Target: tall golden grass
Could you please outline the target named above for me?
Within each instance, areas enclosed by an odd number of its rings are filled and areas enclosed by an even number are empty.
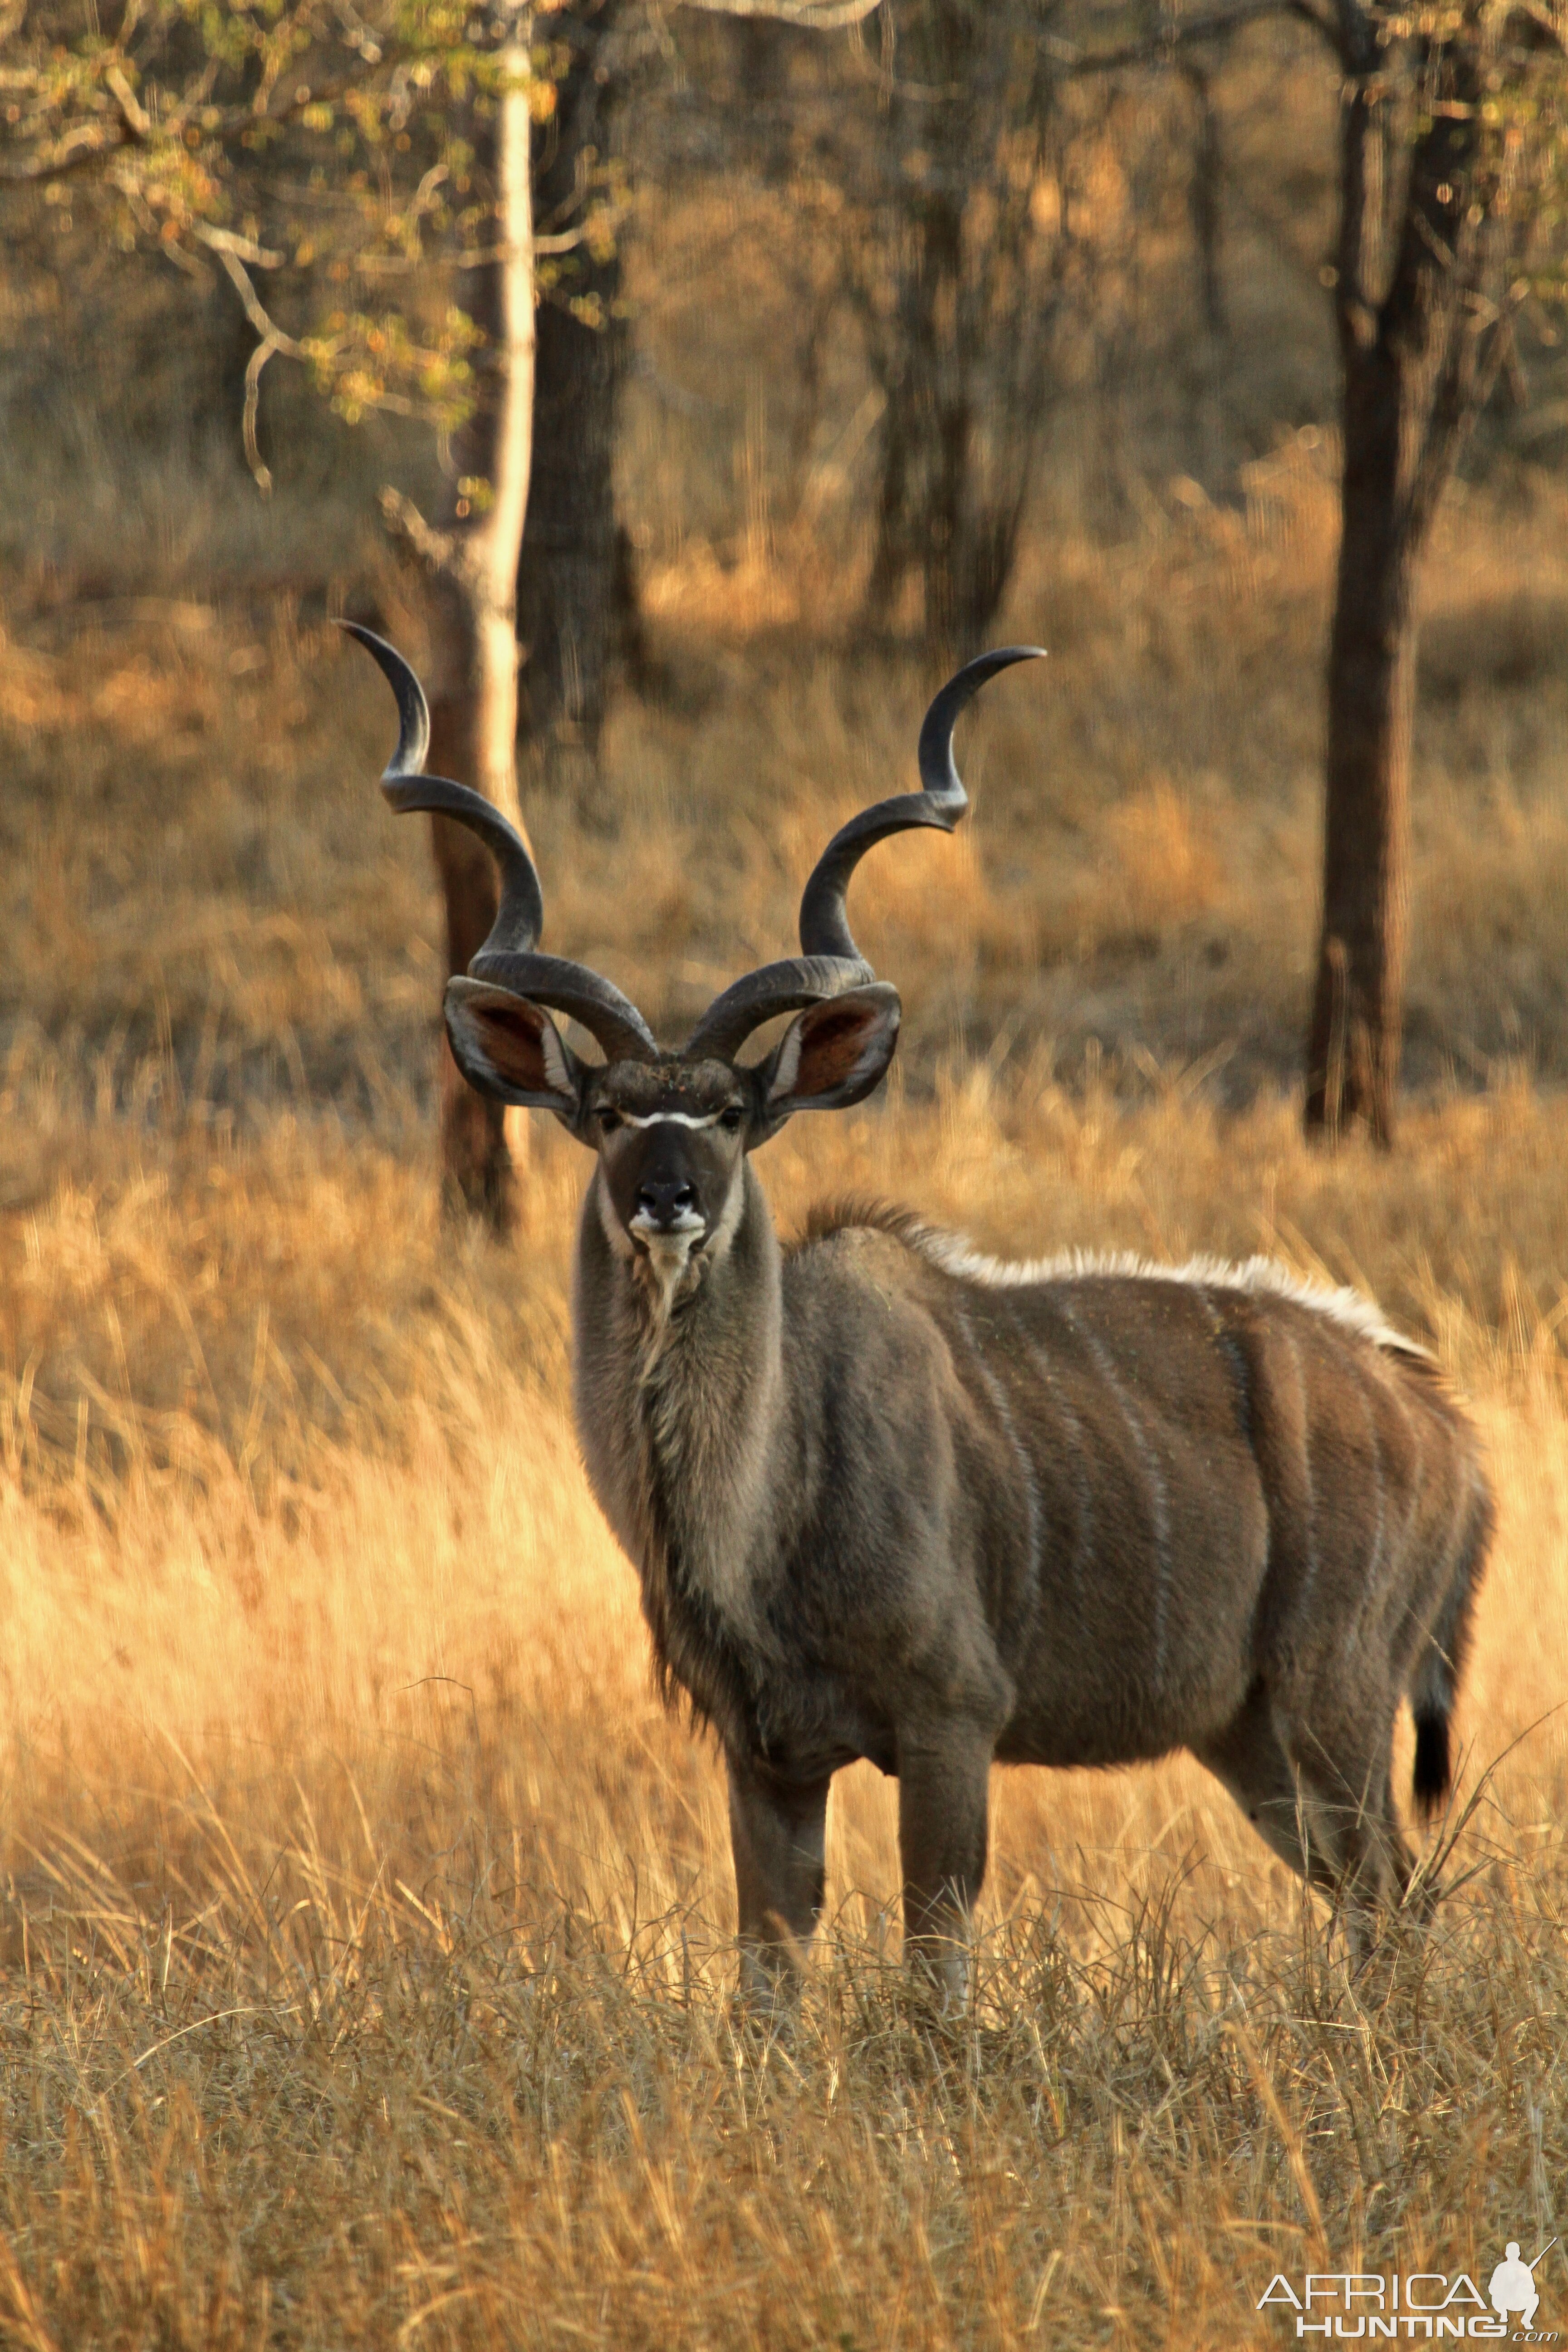
[[[891,1194],[1009,1253],[1078,1244],[1280,1255],[1365,1289],[1436,1349],[1488,1433],[1502,1517],[1458,1726],[1466,1759],[1436,1927],[1351,1979],[1333,1935],[1197,1768],[999,1776],[973,2013],[935,2017],[898,1973],[893,1790],[863,1767],[839,1779],[830,1817],[830,1927],[798,2026],[770,2042],[731,2013],[731,1896],[717,1760],[654,1701],[632,1580],[585,1493],[567,1414],[567,1269],[582,1156],[551,1126],[525,1135],[524,1230],[507,1252],[438,1224],[428,1123],[437,937],[422,841],[373,792],[389,727],[381,688],[289,603],[140,595],[82,620],[13,603],[0,641],[7,790],[0,1129],[0,1769],[5,1895],[0,1961],[0,2327],[24,2345],[1220,2346],[1273,2341],[1283,2323],[1255,2307],[1274,2272],[1489,2269],[1507,2236],[1544,2240],[1563,2222],[1568,1478],[1561,1327],[1568,1293],[1562,979],[1568,933],[1557,634],[1568,597],[1553,493],[1521,519],[1459,505],[1434,581],[1416,883],[1415,1092],[1394,1154],[1306,1152],[1289,1086],[1311,930],[1316,654],[1331,532],[1323,450],[1296,441],[1254,474],[1246,514],[1179,500],[1121,551],[1069,540],[1031,558],[1015,623],[1056,648],[1044,675],[994,688],[965,742],[975,817],[953,841],[884,851],[857,883],[857,923],[909,1004],[908,1055],[880,1106],[791,1128],[760,1163],[784,1227],[835,1191]],[[600,960],[667,1022],[789,939],[799,877],[838,816],[903,779],[926,685],[907,664],[825,652],[794,574],[718,601],[700,551],[654,583],[670,696],[616,713],[609,750],[619,831],[595,834],[533,793],[552,944]],[[1539,2274],[1547,2320],[1568,2302],[1555,2253]]]
[[[819,1188],[876,1187],[969,1223],[985,1242],[1281,1248],[1298,1264],[1370,1280],[1439,1344],[1487,1426],[1504,1516],[1460,1725],[1474,1812],[1433,1937],[1354,1983],[1297,1891],[1197,1769],[999,1777],[976,2011],[962,2027],[929,2017],[897,1979],[891,1791],[864,1767],[840,1778],[832,1810],[829,1946],[798,2032],[772,2049],[747,2042],[729,2013],[731,1895],[716,1760],[655,1706],[631,1580],[583,1487],[563,1401],[565,1258],[580,1161],[553,1133],[533,1139],[525,1234],[514,1256],[440,1231],[428,1169],[399,1141],[289,1118],[239,1144],[190,1118],[142,1124],[69,1107],[57,1076],[12,1067],[5,1133],[51,1139],[53,1181],[7,1218],[4,1456],[7,2079],[3,2308],[18,2341],[541,2342],[965,2344],[1260,2341],[1253,2306],[1276,2268],[1480,2267],[1494,2242],[1552,2220],[1561,2137],[1563,1718],[1541,1722],[1568,1685],[1568,1464],[1554,1341],[1497,1228],[1561,1264],[1563,1108],[1522,1089],[1419,1113],[1399,1161],[1308,1158],[1281,1104],[1226,1119],[1173,1084],[1131,1106],[953,1064],[930,1103],[792,1131],[770,1152],[769,1182],[786,1220]],[[1489,1328],[1435,1271],[1443,1241],[1514,1304]]]

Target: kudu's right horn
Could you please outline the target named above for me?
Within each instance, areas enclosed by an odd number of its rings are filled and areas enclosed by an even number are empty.
[[[917,750],[922,791],[883,799],[851,819],[833,836],[806,883],[800,906],[799,932],[803,955],[761,967],[732,983],[711,1003],[683,1050],[687,1059],[710,1055],[731,1060],[752,1031],[775,1015],[819,1003],[871,982],[876,975],[857,947],[847,921],[847,888],[860,858],[875,844],[900,831],[930,826],[952,833],[969,803],[953,759],[952,736],[957,719],[983,684],[1002,669],[1025,659],[1044,657],[1045,648],[1011,646],[984,653],[964,665],[934,698],[922,724]]]
[[[384,797],[397,812],[426,811],[451,817],[472,831],[491,853],[500,872],[500,903],[491,931],[468,964],[468,976],[571,1016],[594,1036],[610,1059],[657,1060],[658,1045],[642,1014],[609,981],[577,962],[535,952],[543,914],[542,885],[530,851],[516,829],[481,793],[463,784],[421,772],[429,744],[429,713],[424,692],[414,671],[391,645],[357,622],[337,624],[366,648],[388,679],[396,698],[400,722],[399,740],[380,782]]]

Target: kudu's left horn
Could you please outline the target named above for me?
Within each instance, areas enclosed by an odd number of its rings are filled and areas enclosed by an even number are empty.
[[[1043,647],[1010,646],[986,652],[963,666],[934,698],[922,724],[917,746],[922,790],[879,801],[850,820],[833,836],[806,883],[800,906],[799,932],[803,954],[760,968],[732,983],[710,1006],[684,1049],[686,1056],[731,1058],[754,1029],[776,1014],[820,1003],[871,982],[876,975],[855,944],[847,921],[846,892],[858,861],[871,846],[897,832],[926,826],[952,832],[969,803],[952,752],[955,720],[981,687],[997,672],[1022,660],[1045,656]]]
[[[387,677],[396,698],[400,725],[398,742],[380,781],[384,797],[398,813],[424,811],[450,816],[478,835],[495,859],[500,880],[500,904],[491,930],[468,964],[468,976],[569,1015],[589,1032],[611,1059],[657,1059],[658,1045],[641,1013],[609,981],[577,962],[535,952],[544,908],[540,877],[526,843],[501,813],[473,788],[420,772],[429,746],[429,713],[424,692],[414,671],[391,645],[357,622],[337,624],[364,646]]]

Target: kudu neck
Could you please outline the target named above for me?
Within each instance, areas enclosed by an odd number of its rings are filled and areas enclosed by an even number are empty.
[[[591,1187],[580,1231],[574,1321],[575,1392],[579,1434],[591,1483],[616,1535],[639,1571],[656,1654],[708,1714],[739,1738],[751,1670],[737,1662],[767,1651],[766,1600],[784,1534],[776,1506],[780,1449],[788,1443],[782,1317],[782,1259],[765,1195],[748,1164],[737,1186],[729,1230],[716,1231],[693,1281],[665,1307],[647,1268],[632,1256]]]

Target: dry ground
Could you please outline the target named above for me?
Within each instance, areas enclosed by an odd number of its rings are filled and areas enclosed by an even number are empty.
[[[0,2330],[19,2344],[913,2346],[1271,2343],[1284,2323],[1253,2308],[1277,2270],[1472,2269],[1568,2222],[1563,1702],[1568,1691],[1568,1473],[1560,1327],[1568,1295],[1563,613],[1558,508],[1453,519],[1427,645],[1413,1102],[1394,1155],[1308,1156],[1286,1090],[1310,939],[1315,655],[1327,538],[1321,451],[1292,444],[1237,515],[1179,503],[1121,554],[1068,543],[1023,583],[1014,620],[1054,661],[998,684],[966,740],[977,813],[958,839],[884,849],[856,887],[867,943],[910,1003],[907,1069],[879,1108],[789,1129],[763,1164],[784,1223],[834,1189],[889,1192],[1002,1248],[1258,1249],[1362,1285],[1438,1348],[1489,1433],[1503,1517],[1461,1722],[1471,1797],[1435,1934],[1352,1983],[1326,1928],[1195,1767],[1101,1776],[999,1775],[978,2004],[962,2026],[923,2013],[894,1969],[893,1790],[865,1769],[842,1777],[831,1814],[833,1929],[798,2032],[764,2048],[731,2020],[730,1885],[715,1759],[654,1703],[631,1580],[584,1489],[566,1412],[566,1262],[581,1157],[550,1127],[527,1137],[526,1228],[510,1253],[438,1228],[427,1128],[436,929],[422,844],[374,795],[388,719],[376,682],[288,600],[178,599],[154,579],[90,614],[19,594],[5,613],[0,1116],[0,1772],[6,1885],[0,1982]],[[838,814],[903,778],[927,680],[895,661],[849,667],[804,630],[799,583],[716,575],[701,551],[651,583],[672,698],[616,716],[617,833],[588,833],[534,799],[553,945],[597,957],[667,1020],[788,939],[798,878]],[[1568,2311],[1568,2265],[1542,2266],[1543,2321]]]

